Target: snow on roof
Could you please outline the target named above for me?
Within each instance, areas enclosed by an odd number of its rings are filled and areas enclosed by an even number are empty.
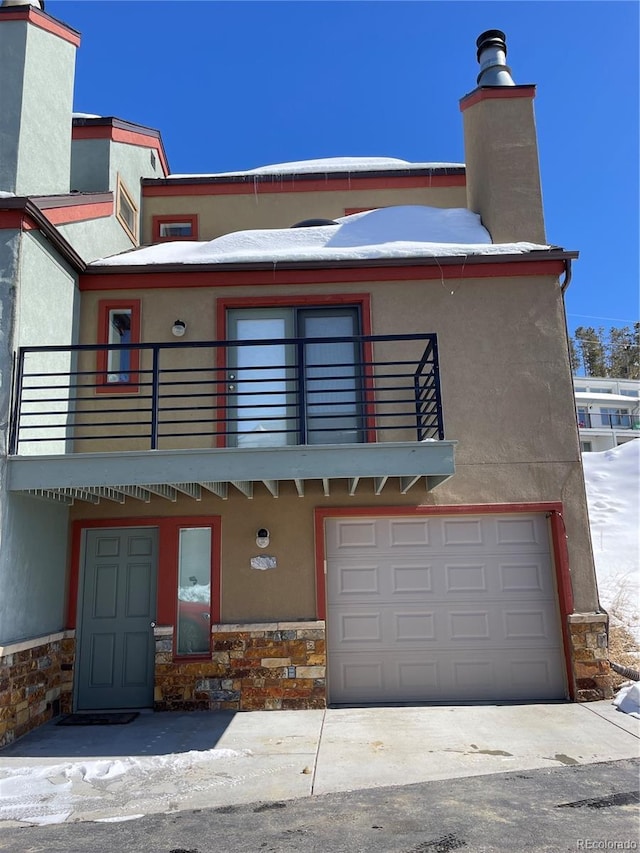
[[[101,118],[102,116],[97,115],[88,113],[80,112],[72,112],[72,118],[81,118],[92,119]]]
[[[547,250],[552,247],[528,243],[493,244],[478,215],[465,209],[445,209],[422,206],[398,206],[367,211],[339,218],[336,225],[240,231],[224,235],[209,242],[179,241],[159,244],[94,261],[90,266],[119,266],[158,264],[196,264],[261,263],[359,260],[480,255],[518,254],[536,250]]]
[[[8,191],[0,190],[0,198],[4,198],[15,197],[15,193],[10,191]]]
[[[463,163],[441,162],[421,162],[415,163],[396,158],[376,157],[332,157],[268,165],[248,170],[206,174],[169,174],[168,179],[207,177],[302,174],[348,172],[387,171],[398,170],[421,169],[465,168]]]

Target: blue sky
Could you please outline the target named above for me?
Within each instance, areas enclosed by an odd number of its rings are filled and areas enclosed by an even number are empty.
[[[83,33],[76,74],[75,110],[118,117],[160,129],[173,173],[240,170],[278,162],[336,156],[385,156],[417,161],[464,161],[460,97],[476,87],[475,39],[484,29],[499,28],[507,33],[508,59],[516,84],[537,83],[536,112],[548,242],[581,251],[566,298],[570,333],[579,325],[622,326],[639,319],[639,5],[637,1],[507,0],[500,2],[440,0],[357,0],[201,1],[47,0],[46,11]]]

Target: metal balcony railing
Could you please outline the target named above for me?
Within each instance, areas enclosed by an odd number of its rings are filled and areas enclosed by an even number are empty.
[[[23,455],[108,451],[172,449],[212,447],[271,447],[294,445],[444,439],[436,335],[430,334],[268,340],[187,342],[28,347],[19,349],[14,379],[14,402],[10,432],[10,453]]]
[[[597,429],[626,430],[624,429],[640,430],[640,415],[626,412],[614,413],[578,413],[578,424],[580,428]]]

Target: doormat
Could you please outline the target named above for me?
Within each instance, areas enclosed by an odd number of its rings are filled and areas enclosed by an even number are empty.
[[[81,726],[104,725],[121,725],[129,723],[139,716],[139,712],[103,712],[101,713],[84,713],[70,714],[55,724],[59,726]]]

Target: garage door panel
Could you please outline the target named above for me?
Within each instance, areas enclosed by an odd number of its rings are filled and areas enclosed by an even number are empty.
[[[546,517],[542,514],[504,515],[372,518],[335,520],[327,522],[327,623],[329,689],[332,702],[501,700],[562,698],[565,694],[564,659]]]

